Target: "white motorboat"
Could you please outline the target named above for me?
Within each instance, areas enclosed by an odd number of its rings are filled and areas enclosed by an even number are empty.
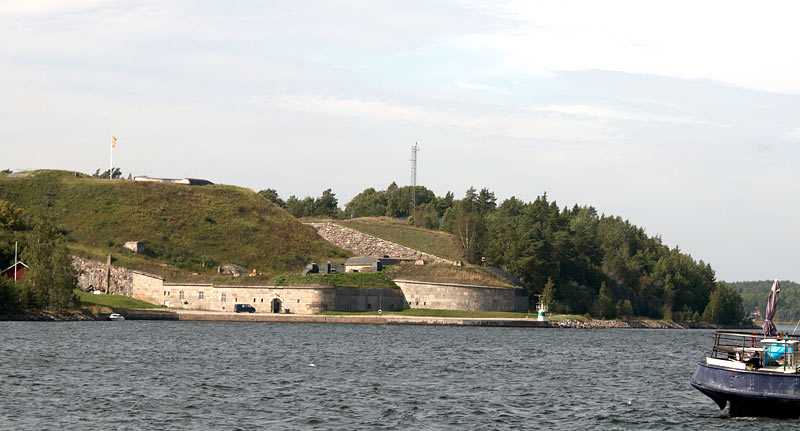
[[[121,315],[117,313],[113,313],[109,316],[109,320],[114,321],[123,321],[125,320],[124,316]]]

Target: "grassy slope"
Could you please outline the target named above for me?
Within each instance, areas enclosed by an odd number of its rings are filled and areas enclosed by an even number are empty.
[[[367,217],[335,222],[341,225],[389,241],[444,258],[457,261],[463,259],[459,245],[455,237],[449,233],[411,226],[403,222],[387,217]]]
[[[468,265],[463,267],[457,267],[447,264],[431,264],[423,266],[418,266],[411,263],[403,263],[392,268],[392,272],[388,275],[393,279],[399,279],[445,283],[454,283],[472,285],[480,285],[506,287],[517,287],[480,267]]]
[[[116,295],[109,295],[103,294],[97,295],[87,292],[83,292],[77,289],[73,291],[78,297],[81,306],[99,306],[108,307],[113,309],[122,308],[166,308],[159,305],[156,305],[126,296]]]
[[[461,260],[460,247],[454,236],[449,233],[411,226],[398,220],[386,217],[365,217],[355,219],[335,222],[358,231],[441,257],[456,260]],[[395,279],[404,279],[446,283],[450,282],[464,284],[515,287],[506,281],[479,267],[468,265],[461,268],[448,265],[429,265],[423,266],[401,265],[393,269],[389,277]]]
[[[103,180],[61,171],[41,171],[24,178],[0,177],[0,198],[14,202],[30,215],[47,214],[66,230],[70,249],[83,256],[101,259],[109,253],[115,256],[115,264],[157,273],[176,278],[185,278],[193,272],[211,273],[219,264],[232,263],[274,274],[299,270],[310,261],[342,261],[348,254],[320,238],[311,227],[302,225],[287,213],[249,189],[220,185],[197,187],[167,184]],[[152,256],[137,255],[124,250],[121,245],[132,240],[148,241]],[[163,262],[176,267],[169,269]]]
[[[385,271],[380,272],[339,273],[325,274],[311,274],[304,276],[300,274],[294,274],[279,276],[272,280],[275,284],[288,286],[297,285],[317,285],[339,287],[387,288],[400,288],[386,277]]]

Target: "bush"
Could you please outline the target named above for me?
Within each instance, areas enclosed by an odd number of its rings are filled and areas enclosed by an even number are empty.
[[[18,311],[19,307],[19,291],[13,280],[5,277],[0,277],[0,313],[9,313]]]

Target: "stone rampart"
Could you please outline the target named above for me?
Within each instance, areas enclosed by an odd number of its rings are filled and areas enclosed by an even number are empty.
[[[95,290],[106,291],[106,264],[102,262],[86,259],[76,256],[71,256],[72,264],[73,268],[78,272],[78,289],[89,292]],[[112,265],[111,270],[111,288],[110,293],[127,296],[131,296],[133,287],[133,271],[128,269]]]
[[[401,289],[410,308],[419,308],[478,311],[524,311],[527,307],[527,298],[521,289],[515,288],[465,285],[459,284],[451,284],[405,280],[393,280]]]
[[[313,314],[329,310],[348,311],[372,311],[380,309],[388,311],[416,308],[485,311],[501,311],[524,310],[527,306],[527,298],[521,289],[399,280],[393,280],[401,289],[379,288],[360,288],[313,286],[235,286],[208,284],[176,283],[166,283],[163,277],[134,270],[112,266],[112,293],[128,296],[148,302],[173,308],[231,312],[237,303],[253,305],[257,312],[271,313],[276,311],[280,313]],[[105,264],[73,256],[73,265],[80,270],[79,283],[82,290],[104,289]]]
[[[380,309],[384,311],[397,311],[409,308],[408,303],[405,298],[401,289],[385,288],[361,288],[339,287],[335,289],[335,300],[334,309],[340,311],[375,311]]]
[[[385,240],[330,222],[322,223],[310,223],[324,239],[359,256],[367,256],[382,257],[387,255],[393,258],[408,258],[421,259],[438,263],[443,263],[454,264],[455,262],[389,241]]]
[[[163,278],[135,271],[133,297],[148,302],[173,308],[194,309],[229,312],[234,311],[234,304],[251,304],[257,312],[269,313],[271,312],[286,313],[312,314],[334,309],[335,299],[334,287],[298,286],[229,286],[209,284],[175,283],[165,283]]]

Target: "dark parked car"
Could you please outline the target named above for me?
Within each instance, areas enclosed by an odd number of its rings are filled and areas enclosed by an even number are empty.
[[[257,310],[252,305],[248,304],[236,304],[233,310],[237,313],[242,312],[246,312],[253,313]]]

